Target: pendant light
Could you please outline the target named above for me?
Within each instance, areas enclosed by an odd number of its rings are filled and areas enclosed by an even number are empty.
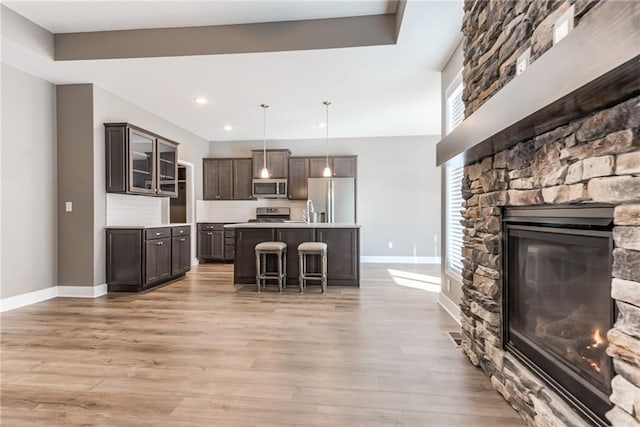
[[[324,101],[323,104],[325,105],[326,109],[326,160],[325,167],[323,172],[323,176],[326,177],[331,177],[332,173],[331,169],[329,165],[329,157],[328,152],[329,138],[328,133],[329,135],[329,105],[332,103],[328,101]]]
[[[263,108],[263,168],[260,175],[261,178],[269,178],[270,174],[267,168],[266,163],[266,111],[269,106],[268,104],[263,104],[259,105]]]

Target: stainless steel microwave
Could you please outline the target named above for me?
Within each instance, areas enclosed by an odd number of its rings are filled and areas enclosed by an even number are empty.
[[[253,198],[287,198],[287,179],[253,179]]]

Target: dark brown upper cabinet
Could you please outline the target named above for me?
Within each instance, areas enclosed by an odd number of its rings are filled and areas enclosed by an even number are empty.
[[[159,195],[177,197],[178,193],[178,187],[177,189],[178,180],[177,176],[178,170],[177,145],[159,138],[157,140],[158,161],[157,166],[158,179],[157,190]]]
[[[351,177],[355,178],[357,175],[357,156],[330,156],[328,160],[332,173],[332,177]],[[313,157],[309,159],[309,178],[316,178],[323,177],[323,173],[326,166],[326,157]]]
[[[270,173],[270,178],[279,179],[279,178],[286,179],[288,176],[289,157],[291,153],[288,149],[271,149],[266,151],[266,166]],[[261,178],[261,172],[264,166],[264,161],[263,150],[252,150],[253,166],[253,178]]]
[[[334,177],[351,177],[355,178],[357,175],[357,156],[332,156],[332,172]]]
[[[252,199],[252,159],[248,158],[233,159],[231,158],[207,158],[203,160],[203,200],[248,200]]]
[[[251,158],[244,159],[233,159],[233,198],[236,200],[249,200],[253,199],[252,184],[252,179],[253,163]]]
[[[233,190],[232,186],[233,180],[233,159],[203,159],[203,200],[233,200]]]
[[[119,193],[161,196],[177,197],[177,174],[178,144],[150,132],[127,123],[105,123],[106,173],[106,192],[111,193]]]
[[[306,200],[308,196],[307,180],[309,176],[309,158],[303,157],[289,157],[289,164],[288,189],[288,198],[292,200]]]

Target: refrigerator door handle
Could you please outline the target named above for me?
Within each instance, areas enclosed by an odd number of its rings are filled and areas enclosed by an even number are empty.
[[[330,214],[331,218],[329,222],[334,224],[335,218],[335,199],[334,182],[330,178],[329,183],[330,195],[329,193],[330,201]]]

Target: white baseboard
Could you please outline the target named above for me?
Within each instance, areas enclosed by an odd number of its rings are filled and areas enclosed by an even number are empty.
[[[193,258],[191,262],[191,266],[194,266],[199,264],[198,258]]]
[[[424,257],[402,256],[361,256],[360,260],[363,263],[379,263],[402,264],[440,264],[442,258],[438,257]]]
[[[58,289],[57,296],[60,297],[85,298],[96,298],[107,294],[107,285],[105,284],[94,286],[58,286],[57,289]]]
[[[444,293],[440,292],[438,298],[438,303],[444,310],[448,312],[451,317],[461,326],[460,310],[459,306],[450,299]]]
[[[0,313],[19,308],[58,297],[89,298],[96,298],[107,294],[108,290],[106,283],[95,286],[55,286],[40,290],[2,299],[0,301]]]
[[[48,288],[6,298],[0,300],[0,312],[4,312],[40,302],[57,297],[57,286],[53,286]]]

